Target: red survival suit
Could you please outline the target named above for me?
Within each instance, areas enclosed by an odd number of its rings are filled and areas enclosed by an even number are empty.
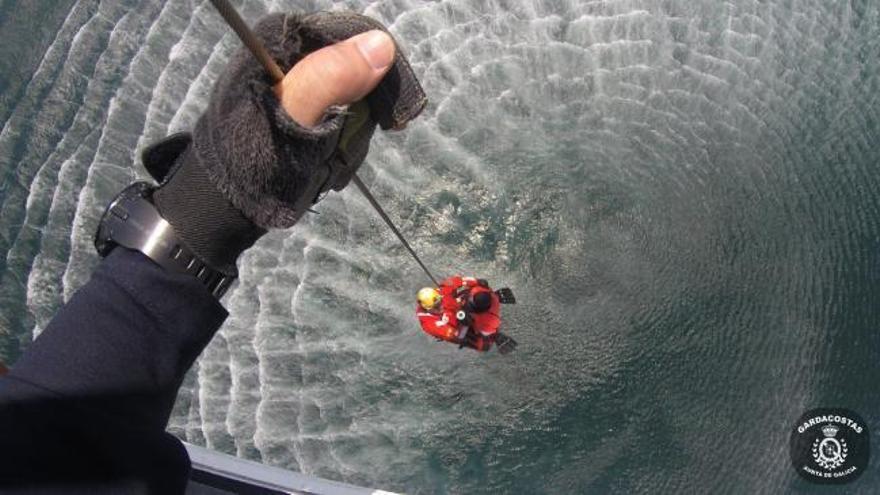
[[[491,348],[500,325],[500,300],[488,285],[480,285],[476,278],[453,276],[441,281],[439,289],[442,299],[439,309],[426,311],[418,304],[416,309],[422,328],[426,333],[439,339],[468,346],[478,351],[485,352]],[[473,312],[469,313],[470,325],[458,321],[457,313],[465,308],[467,301],[479,292],[487,292],[491,297],[491,305],[487,311],[479,313]]]

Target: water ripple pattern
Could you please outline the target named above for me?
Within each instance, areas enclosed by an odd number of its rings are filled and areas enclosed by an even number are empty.
[[[423,116],[403,133],[377,135],[361,175],[437,274],[474,273],[516,290],[520,304],[506,310],[505,328],[521,342],[515,357],[481,356],[434,342],[421,334],[411,311],[424,275],[355,190],[331,195],[294,229],[270,233],[240,259],[241,281],[224,299],[231,316],[185,380],[168,429],[177,436],[214,449],[319,476],[410,493],[721,493],[811,491],[788,465],[789,424],[807,409],[825,405],[849,406],[879,429],[880,332],[880,160],[880,5],[874,2],[662,0],[375,0],[234,1],[251,22],[270,11],[354,9],[385,22],[406,51],[431,100]],[[28,2],[0,2],[0,37],[20,52],[0,51],[0,294],[0,361],[13,362],[97,265],[90,240],[103,206],[124,184],[147,176],[137,157],[147,144],[171,132],[192,128],[237,42],[207,1],[66,0],[36,16]],[[880,455],[851,491],[870,494],[880,483]]]

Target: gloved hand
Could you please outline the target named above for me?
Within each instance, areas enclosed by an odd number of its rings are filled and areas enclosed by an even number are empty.
[[[308,68],[291,70],[283,83],[276,87],[252,55],[243,48],[234,55],[214,89],[207,109],[196,125],[192,135],[176,135],[144,150],[144,164],[162,186],[153,194],[156,207],[190,249],[212,267],[234,276],[236,258],[270,228],[287,228],[297,222],[322,192],[344,188],[366,156],[370,139],[377,123],[384,128],[401,128],[419,113],[426,103],[425,96],[403,55],[396,49],[392,60],[387,41],[385,61],[376,40],[365,34],[360,40],[368,42],[340,48],[336,45],[314,52],[358,33],[384,28],[372,19],[349,13],[322,13],[304,17],[278,14],[265,17],[255,28],[255,33],[285,72],[301,61]],[[314,122],[298,122],[290,117],[303,108],[297,103],[328,100],[326,112]],[[367,76],[351,78],[341,92],[333,77],[350,77],[344,71],[366,68]],[[363,98],[367,98],[349,108],[341,106]],[[325,70],[329,66],[343,67],[342,71]],[[328,87],[337,87],[335,94],[328,94]],[[283,107],[279,97],[292,107]]]

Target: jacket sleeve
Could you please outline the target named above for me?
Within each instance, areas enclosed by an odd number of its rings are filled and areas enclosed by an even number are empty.
[[[416,313],[419,318],[421,326],[424,332],[439,339],[451,342],[458,342],[458,331],[456,325],[455,315],[448,312],[438,315],[420,310]]]
[[[0,465],[0,489],[21,484],[68,482],[81,477],[94,483],[97,477],[110,493],[179,493],[185,485],[190,464],[181,443],[164,432],[179,387],[186,372],[226,318],[227,312],[194,277],[165,271],[140,253],[118,247],[101,263],[89,282],[72,297],[0,382],[0,451],[10,453]],[[56,484],[47,492],[66,493]],[[106,484],[107,478],[124,484]]]

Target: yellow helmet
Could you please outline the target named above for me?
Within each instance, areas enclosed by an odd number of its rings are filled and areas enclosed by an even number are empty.
[[[442,297],[438,290],[434,288],[427,287],[419,290],[417,294],[417,299],[422,308],[426,310],[430,310],[436,307],[441,301]]]

